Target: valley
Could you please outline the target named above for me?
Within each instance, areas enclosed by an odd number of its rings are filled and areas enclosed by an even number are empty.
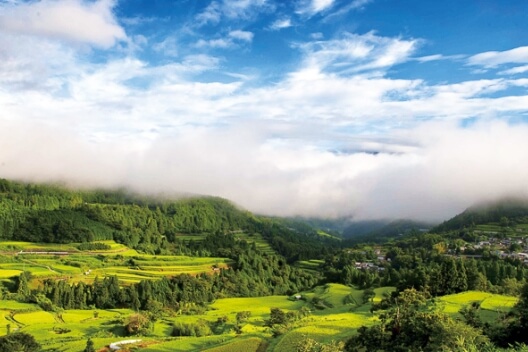
[[[118,190],[75,191],[52,185],[37,185],[1,180],[0,188],[0,350],[9,344],[33,346],[35,351],[108,351],[113,349],[141,351],[208,351],[287,352],[388,351],[397,349],[466,351],[472,348],[488,351],[523,351],[523,335],[515,335],[523,326],[524,305],[528,298],[528,266],[525,261],[528,206],[511,200],[476,211],[472,209],[427,231],[419,231],[411,222],[395,222],[396,235],[385,225],[382,236],[347,238],[331,230],[318,228],[301,220],[269,218],[252,214],[218,198],[189,198],[178,200],[160,200]]]

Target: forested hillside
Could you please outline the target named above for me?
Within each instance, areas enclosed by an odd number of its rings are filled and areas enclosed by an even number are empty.
[[[411,233],[424,232],[432,227],[431,223],[409,220],[401,219],[391,221],[383,220],[360,221],[353,223],[344,230],[343,236],[353,242],[383,241],[392,238],[410,234]]]
[[[136,247],[140,242],[146,245],[160,242],[160,234],[170,238],[174,233],[226,232],[248,227],[249,215],[235,207],[227,201],[217,198],[184,199],[177,201],[165,201],[134,195],[125,191],[71,191],[58,187],[46,185],[31,185],[0,180],[0,211],[1,216],[0,238],[52,242],[68,242],[74,239],[84,241],[111,239],[115,238]]]
[[[125,190],[114,191],[106,190],[84,191],[75,191],[52,185],[34,185],[0,179],[0,239],[58,243],[81,242],[90,242],[96,240],[113,240],[146,253],[162,253],[169,254],[176,250],[179,234],[226,234],[242,231],[261,233],[276,251],[292,261],[305,258],[321,257],[324,252],[322,244],[332,247],[334,241],[329,238],[321,238],[309,225],[301,229],[289,227],[278,219],[259,217],[238,208],[225,199],[211,197],[188,198],[172,200],[137,195]]]
[[[480,224],[496,223],[502,226],[514,225],[518,223],[528,223],[528,200],[520,198],[509,198],[493,202],[475,205],[467,209],[462,213],[444,222],[431,230],[433,232],[440,233],[474,227]]]

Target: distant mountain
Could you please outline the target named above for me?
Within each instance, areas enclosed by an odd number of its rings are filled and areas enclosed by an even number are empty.
[[[311,228],[317,230],[322,231],[330,235],[341,238],[344,232],[353,222],[350,217],[344,217],[333,219],[314,218],[312,217],[309,218],[305,217],[296,217],[292,218],[287,218],[287,220],[296,223],[300,223],[308,225]]]
[[[390,222],[390,220],[367,220],[363,221],[357,221],[353,222],[346,227],[343,232],[343,237],[345,238],[358,237],[362,237],[368,235],[377,231],[388,225]]]
[[[426,231],[434,225],[428,223],[404,219],[401,219],[392,221],[388,220],[383,220],[361,221],[354,223],[345,230],[344,237],[351,239],[356,239],[367,240],[389,238],[407,234],[415,231],[419,232],[422,231]]]
[[[431,232],[439,233],[446,232],[468,228],[472,228],[478,225],[493,223],[504,225],[520,223],[528,223],[528,199],[520,198],[507,198],[491,202],[483,203],[472,206],[460,214],[446,221],[432,229]]]

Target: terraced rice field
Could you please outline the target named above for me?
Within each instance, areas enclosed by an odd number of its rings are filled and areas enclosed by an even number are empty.
[[[209,306],[213,309],[207,312],[207,316],[217,317],[225,315],[229,317],[233,317],[233,322],[237,312],[250,310],[252,314],[250,320],[254,320],[268,318],[271,308],[279,308],[285,310],[297,310],[306,304],[304,301],[294,301],[290,300],[285,296],[270,296],[266,297],[236,298],[231,298],[219,299]]]
[[[304,261],[299,261],[295,264],[300,268],[306,270],[313,271],[317,271],[324,262],[323,260],[306,260]]]
[[[162,352],[177,351],[207,351],[211,352],[238,351],[256,352],[261,351],[281,352],[294,351],[307,337],[323,343],[348,339],[359,326],[376,324],[378,317],[369,311],[371,304],[356,304],[347,297],[362,303],[363,291],[339,284],[329,284],[301,294],[303,299],[297,300],[284,296],[218,299],[204,314],[191,316],[183,315],[163,318],[157,321],[151,335],[139,338],[143,340],[136,347],[138,351]],[[62,352],[76,352],[84,349],[87,337],[91,336],[97,350],[111,343],[129,338],[125,336],[122,324],[123,319],[136,312],[126,309],[95,310],[66,310],[60,315],[42,311],[37,305],[0,300],[0,335],[5,333],[9,323],[12,330],[17,329],[34,335],[36,339],[50,350],[54,348]],[[496,315],[511,308],[516,302],[516,298],[481,292],[471,291],[439,298],[439,303],[446,313],[456,316],[461,308],[475,301],[481,302],[483,315]],[[224,334],[205,337],[171,337],[172,322],[193,322],[202,319],[212,323],[223,316],[228,317]],[[309,316],[294,323],[289,331],[276,338],[272,338],[270,328],[265,326],[265,322],[269,317],[271,308],[279,308],[285,311],[299,311],[303,306],[312,310]],[[250,311],[252,315],[242,327],[242,335],[235,334],[233,329],[237,312]],[[375,290],[376,295],[375,300],[381,300],[383,296],[393,291],[394,287],[384,287]],[[314,297],[327,303],[327,308],[315,311],[311,303]]]
[[[135,251],[113,241],[98,241],[110,245],[109,251],[83,252],[77,250],[75,245],[68,245],[63,248],[51,245],[22,242],[0,242],[0,248],[10,248],[11,252],[5,252],[0,261],[0,279],[8,279],[19,275],[23,271],[29,271],[37,280],[52,277],[66,278],[72,282],[92,282],[97,276],[102,277],[116,275],[123,283],[132,283],[147,279],[158,279],[164,276],[172,276],[184,273],[196,275],[202,273],[213,273],[215,268],[228,267],[231,261],[225,258],[209,258],[182,256],[160,256],[139,254]],[[55,250],[70,251],[67,255],[52,254]],[[11,251],[13,248],[23,248],[15,252]],[[37,251],[42,253],[28,253]]]
[[[217,347],[205,350],[205,352],[256,352],[263,343],[265,344],[265,341],[256,337],[248,338],[240,340],[230,343]]]
[[[502,314],[507,312],[516,304],[518,300],[516,297],[494,294],[478,291],[468,291],[462,293],[444,296],[439,298],[439,302],[444,312],[450,315],[458,317],[460,316],[458,312],[463,308],[469,305],[473,302],[479,302],[481,309],[479,315],[486,322],[491,322],[497,319]]]
[[[320,310],[314,310],[306,322],[301,322],[298,327],[293,329],[272,344],[269,350],[274,352],[285,351],[294,351],[309,337],[319,342],[326,343],[347,339],[358,328],[364,325],[368,326],[374,324],[377,320],[377,316],[370,312],[371,303],[362,304],[363,291],[339,284],[329,284],[324,286],[318,287],[310,292],[304,293],[303,296],[309,301],[317,298],[324,301],[327,308]],[[380,301],[384,293],[393,291],[396,288],[390,287],[378,288],[376,292],[376,296]]]
[[[58,322],[53,314],[48,312],[40,311],[33,312],[21,313],[16,313],[12,318],[18,323],[25,325],[30,325],[53,324]]]
[[[249,243],[255,243],[256,246],[259,251],[270,254],[276,254],[275,250],[271,247],[269,243],[259,234],[251,234],[251,235],[244,233],[237,233],[234,237],[240,240],[244,240],[248,242]]]

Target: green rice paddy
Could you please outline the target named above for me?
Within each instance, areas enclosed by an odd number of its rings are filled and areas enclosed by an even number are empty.
[[[279,296],[244,298],[229,298],[216,300],[204,314],[191,316],[181,315],[166,317],[156,322],[150,335],[145,337],[123,337],[122,320],[135,312],[128,309],[92,310],[68,310],[61,313],[44,312],[37,305],[0,300],[0,335],[5,334],[9,323],[12,331],[18,330],[30,333],[50,351],[72,352],[82,350],[85,346],[87,337],[91,337],[97,349],[103,348],[113,342],[133,338],[143,340],[134,346],[138,351],[166,352],[171,351],[207,351],[211,352],[238,351],[276,351],[294,351],[308,337],[322,343],[345,340],[353,334],[357,328],[377,323],[377,315],[370,312],[371,303],[357,303],[362,301],[363,291],[339,284],[331,284],[318,287],[308,292],[301,292],[302,299],[298,300],[285,296]],[[448,314],[456,316],[461,308],[476,301],[481,302],[481,315],[486,320],[509,310],[518,301],[511,297],[476,291],[470,291],[438,298],[439,306]],[[224,334],[205,337],[171,337],[172,323],[177,321],[192,322],[202,319],[212,323],[220,317],[228,317]],[[294,322],[284,334],[273,339],[271,329],[264,324],[269,317],[271,308],[279,308],[285,311],[298,311],[304,307],[311,311],[308,317]],[[236,314],[242,311],[251,311],[251,316],[242,326],[242,333],[238,336],[234,331]],[[375,290],[375,301],[393,291],[394,287],[383,287]],[[311,302],[314,298],[326,302],[326,309],[315,309]]]
[[[518,299],[514,297],[478,291],[468,291],[462,293],[444,296],[439,298],[439,302],[444,312],[454,317],[460,317],[459,311],[463,308],[474,302],[480,303],[480,317],[483,321],[491,323],[497,319],[502,314],[507,312],[517,303]]]
[[[110,246],[110,250],[102,251],[79,251],[76,244],[63,245],[20,242],[0,242],[0,279],[8,279],[19,275],[23,271],[29,271],[36,280],[48,278],[66,278],[72,282],[92,282],[96,277],[117,276],[123,283],[132,283],[147,279],[158,279],[164,276],[172,276],[185,273],[194,275],[202,273],[214,273],[213,267],[227,267],[232,262],[226,258],[210,258],[182,256],[160,256],[139,254],[135,251],[113,241],[99,241]]]
[[[322,343],[347,340],[360,326],[376,324],[378,316],[370,312],[371,302],[363,303],[363,290],[339,284],[327,284],[299,294],[301,298],[281,296],[218,299],[201,315],[185,315],[167,316],[157,321],[151,333],[134,346],[137,351],[207,351],[212,352],[235,351],[272,351],[281,352],[294,351],[308,337]],[[77,251],[74,245],[65,246],[18,242],[1,242],[0,247],[0,279],[8,280],[24,271],[30,271],[33,276],[33,285],[37,285],[44,278],[62,278],[74,282],[83,281],[90,282],[96,277],[116,275],[122,283],[130,283],[180,274],[215,273],[213,268],[230,266],[231,261],[225,258],[199,258],[183,256],[144,255],[112,241],[103,241],[111,247],[108,251],[86,252]],[[84,350],[88,336],[94,341],[96,349],[101,349],[113,342],[132,338],[124,336],[123,320],[134,312],[128,309],[92,310],[68,310],[58,313],[42,311],[38,305],[0,300],[0,336],[9,330],[29,332],[49,351],[73,352]],[[443,311],[453,316],[458,316],[460,309],[474,302],[481,302],[481,319],[489,322],[508,311],[517,302],[517,298],[476,291],[440,297],[437,302]],[[172,324],[176,322],[195,322],[201,319],[212,323],[221,317],[227,317],[223,334],[204,337],[172,337]],[[310,310],[309,316],[293,322],[283,334],[274,339],[272,329],[265,325],[272,307],[288,311]],[[236,314],[242,311],[250,311],[251,315],[241,327],[241,334],[235,334]],[[241,233],[236,236],[241,240],[254,241],[258,247],[265,248],[263,239],[258,235],[251,236]],[[376,288],[373,302],[378,302],[393,291],[394,287]],[[68,255],[44,254],[15,254],[21,251],[69,251]],[[299,266],[316,269],[322,262],[313,260],[300,262]]]

